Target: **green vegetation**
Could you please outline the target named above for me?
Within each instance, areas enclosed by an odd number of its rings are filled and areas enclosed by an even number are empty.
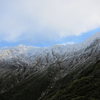
[[[81,64],[79,68],[80,69],[75,70],[67,75],[63,78],[55,82],[54,85],[51,84],[53,77],[57,71],[56,69],[51,69],[54,67],[49,68],[43,72],[32,74],[27,78],[21,82],[17,85],[6,92],[2,94],[0,94],[0,100],[38,100],[41,96],[41,99],[39,100],[100,100],[100,61],[98,61],[95,63],[87,66],[85,63],[85,65],[81,67]],[[45,93],[42,98],[41,95],[42,93]],[[52,88],[49,87],[51,86]]]
[[[61,83],[59,80],[57,84],[61,84],[59,85],[55,85],[55,87],[51,90],[50,89],[48,94],[44,96],[41,100],[100,100],[100,61],[99,61],[97,62],[93,65],[91,65],[85,69],[78,73],[78,71],[72,73],[62,80],[61,79]],[[66,78],[68,77],[71,76],[72,78],[72,79]],[[52,94],[50,91],[54,91],[53,92]],[[76,77],[77,76],[77,78],[73,78]],[[69,81],[67,80],[69,79]],[[72,76],[73,74],[73,77]],[[58,86],[60,87],[57,87]]]

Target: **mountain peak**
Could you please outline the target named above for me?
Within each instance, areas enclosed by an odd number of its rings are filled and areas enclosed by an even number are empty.
[[[93,41],[97,39],[100,39],[100,32],[95,33],[92,37],[91,37],[87,40],[92,41]]]

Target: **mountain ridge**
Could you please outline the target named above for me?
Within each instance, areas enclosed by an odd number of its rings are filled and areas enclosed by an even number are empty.
[[[31,55],[26,55],[26,52],[21,52],[21,55],[16,55],[15,53],[15,57],[10,57],[9,59],[9,54],[7,55],[8,59],[3,58],[2,60],[0,56],[0,100],[67,100],[99,100],[100,98],[98,94],[100,89],[99,87],[100,77],[99,79],[100,71],[100,56],[99,58],[100,52],[100,38],[96,37],[98,38],[94,38],[91,42],[87,42],[89,43],[88,45],[86,40],[85,44],[86,43],[85,47],[83,44],[84,47],[73,50],[68,49],[70,50],[67,51],[66,46],[62,47],[54,47],[50,49],[44,49],[40,53],[40,49],[37,50],[37,47],[35,53],[32,53],[35,51],[33,50],[29,53],[27,53]],[[16,52],[20,52],[17,49]],[[91,80],[93,80],[93,83],[91,83]],[[85,92],[89,92],[86,95]],[[15,51],[12,55],[14,56]],[[90,92],[93,91],[93,93]],[[85,85],[86,87],[83,86]]]

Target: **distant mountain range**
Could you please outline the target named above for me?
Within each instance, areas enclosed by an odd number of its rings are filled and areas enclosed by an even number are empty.
[[[78,44],[57,45],[56,45],[52,47],[43,47],[45,48],[35,47],[25,46],[21,45],[16,47],[8,48],[1,48],[0,51],[0,100],[100,100],[100,33],[96,33],[96,34],[87,40],[82,43]]]

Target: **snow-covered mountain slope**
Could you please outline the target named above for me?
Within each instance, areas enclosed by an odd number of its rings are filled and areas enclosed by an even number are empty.
[[[100,39],[100,32],[94,34],[93,35],[81,44],[81,49],[82,47],[85,48],[91,44],[91,43],[97,39]]]
[[[58,81],[66,77],[71,73],[75,71],[75,73],[77,73],[74,78],[78,76],[81,72],[89,67],[90,68],[89,66],[94,65],[99,61],[100,61],[100,35],[98,32],[96,35],[91,38],[87,40],[83,43],[79,44],[67,45],[58,45],[51,47],[47,47],[43,48],[35,47],[24,46],[22,45],[17,47],[9,48],[2,48],[0,51],[0,96],[3,95],[7,98],[3,100],[27,100],[30,96],[30,99],[29,100],[37,100],[41,96],[40,100],[47,92],[48,94],[48,88],[51,89],[56,83]],[[29,93],[27,92],[28,90],[29,92]],[[41,100],[44,100],[44,97],[43,99]],[[46,100],[48,100],[49,99],[45,99]],[[34,96],[33,94],[34,92]]]
[[[40,58],[43,65],[45,65],[45,63],[49,63],[51,64],[58,60],[62,60],[63,58],[63,60],[71,57],[72,56],[73,56],[77,53],[75,52],[79,52],[81,54],[83,52],[85,52],[83,51],[93,43],[91,42],[93,42],[98,39],[100,39],[100,33],[97,33],[91,37],[87,40],[82,43],[78,44],[71,44],[61,45],[57,45],[50,47],[36,47],[28,46],[20,45],[16,47],[1,48],[0,51],[0,63],[5,63],[3,62],[11,64],[13,63],[15,64],[24,63],[30,66],[32,66],[38,62],[38,59],[40,62]],[[48,62],[47,60],[48,57]]]

